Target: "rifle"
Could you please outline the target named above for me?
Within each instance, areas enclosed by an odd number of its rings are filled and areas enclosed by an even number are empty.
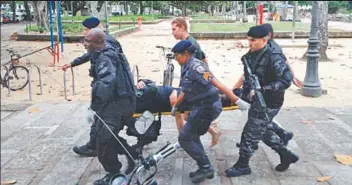
[[[244,68],[245,72],[249,75],[248,76],[249,80],[251,87],[250,95],[253,90],[254,92],[255,100],[257,100],[260,106],[260,108],[265,114],[267,119],[269,119],[268,115],[267,114],[267,107],[261,91],[261,86],[259,82],[258,77],[254,74],[252,73],[249,65],[248,62],[245,57],[242,57],[241,60],[244,66]],[[246,78],[246,75],[245,76]]]

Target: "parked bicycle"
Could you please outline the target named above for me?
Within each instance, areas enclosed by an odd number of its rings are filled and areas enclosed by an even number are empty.
[[[22,89],[28,85],[29,81],[29,71],[26,67],[19,65],[19,59],[23,57],[20,55],[9,49],[5,49],[10,53],[11,57],[10,61],[2,65],[2,70],[5,69],[5,73],[4,76],[0,75],[0,83],[3,87],[8,88],[13,91],[21,90]]]
[[[155,47],[161,49],[164,57],[166,58],[167,62],[166,67],[163,72],[163,86],[172,86],[173,79],[174,75],[174,65],[172,64],[172,60],[176,58],[175,57],[170,51],[173,48],[170,48],[162,46],[157,46]],[[168,51],[168,52],[165,56],[165,51]]]

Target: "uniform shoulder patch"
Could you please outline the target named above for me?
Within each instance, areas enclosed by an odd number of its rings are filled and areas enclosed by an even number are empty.
[[[211,81],[212,77],[212,74],[209,72],[204,72],[203,74],[203,78],[207,81]]]
[[[203,66],[199,65],[197,66],[196,66],[195,70],[200,73],[201,73],[201,74],[206,72],[206,70]]]

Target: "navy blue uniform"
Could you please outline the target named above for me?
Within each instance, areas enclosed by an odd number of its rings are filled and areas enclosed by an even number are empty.
[[[192,57],[182,68],[181,81],[181,91],[184,92],[184,101],[191,106],[191,112],[186,123],[181,131],[178,139],[181,146],[197,163],[200,168],[210,166],[210,162],[205,152],[202,144],[200,140],[200,136],[206,133],[212,121],[218,117],[222,111],[222,105],[219,96],[219,90],[211,84],[212,75],[206,65],[202,62]]]
[[[171,107],[169,97],[174,89],[173,87],[167,86],[156,86],[154,82],[150,80],[140,80],[145,83],[145,87],[136,91],[137,102],[136,113],[141,113],[147,110],[151,112],[167,112],[171,110]]]

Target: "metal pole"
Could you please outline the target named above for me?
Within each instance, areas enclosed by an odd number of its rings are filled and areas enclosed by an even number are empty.
[[[57,42],[60,42],[59,27],[59,19],[58,15],[59,17],[59,12],[58,1],[55,1],[56,13],[56,21],[57,35]]]
[[[59,34],[58,32],[59,36],[61,45],[61,52],[65,51],[63,49],[64,38],[63,40],[62,22],[61,19],[61,4],[60,0],[57,0],[58,4],[58,11],[59,9],[58,14],[58,19],[59,23],[58,21],[59,29]]]
[[[54,48],[54,37],[53,33],[54,31],[54,27],[52,17],[53,10],[52,7],[52,0],[50,0],[49,3],[49,11],[50,15],[49,13],[50,27],[50,32],[51,48],[53,54]]]
[[[109,34],[109,22],[108,17],[109,19],[108,15],[107,8],[108,1],[105,1],[105,12],[106,26],[106,33]]]
[[[295,34],[295,25],[297,14],[297,7],[298,1],[295,1],[295,3],[293,13],[292,28],[292,42],[294,42]]]
[[[314,97],[318,97],[322,95],[322,90],[320,82],[318,75],[318,61],[319,55],[318,46],[319,42],[318,35],[318,23],[317,19],[318,7],[318,2],[316,1],[312,1],[312,16],[311,25],[310,36],[308,41],[309,47],[307,53],[307,62],[306,73],[304,81],[304,86],[301,91],[301,94],[304,96]]]

